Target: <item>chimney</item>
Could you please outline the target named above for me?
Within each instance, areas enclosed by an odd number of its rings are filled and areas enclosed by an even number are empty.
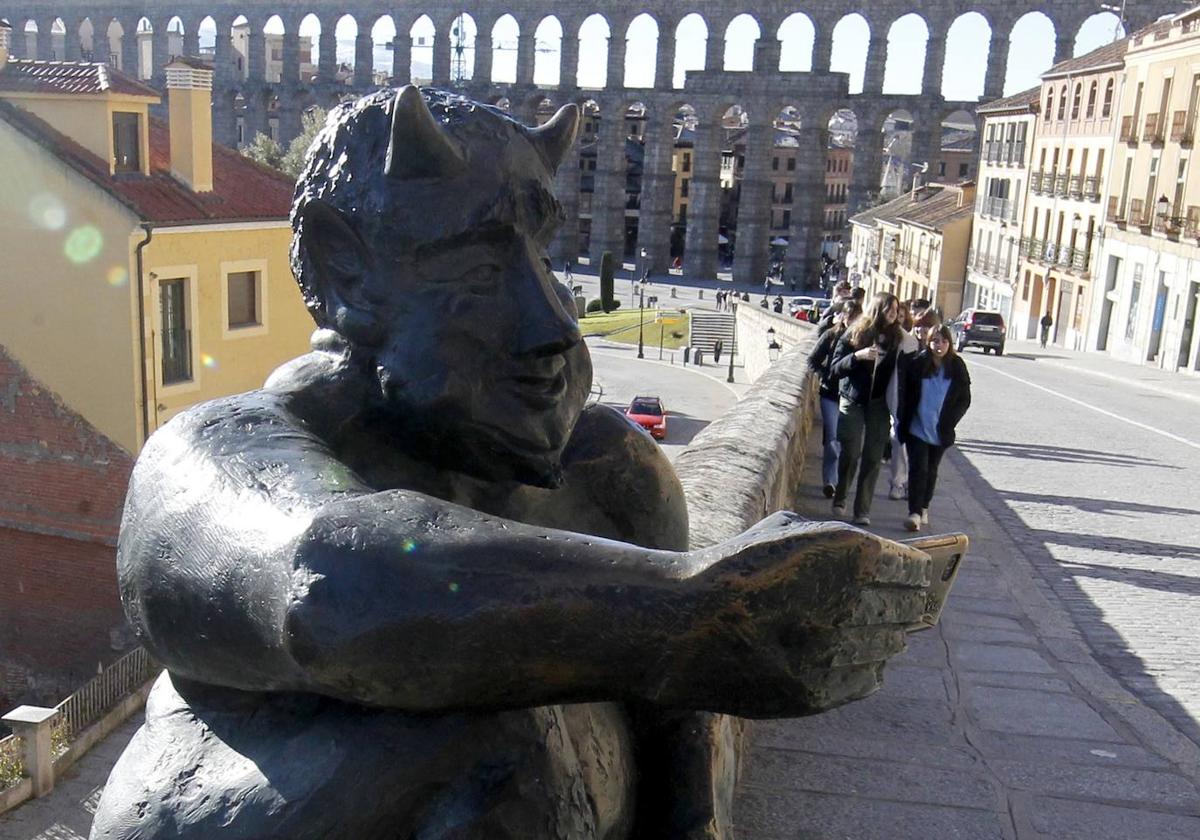
[[[170,146],[170,168],[173,175],[197,192],[209,192],[213,189],[211,92],[213,76],[212,67],[198,58],[178,57],[166,65],[166,84],[168,91]]]
[[[10,26],[7,22],[0,20],[0,71],[3,71],[7,64],[10,54],[11,34],[12,30]]]

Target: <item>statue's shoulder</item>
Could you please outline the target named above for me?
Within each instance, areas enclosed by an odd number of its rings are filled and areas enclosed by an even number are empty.
[[[338,356],[322,351],[314,351],[289,361],[272,373],[262,388],[209,400],[189,407],[174,417],[151,436],[139,460],[152,459],[167,451],[178,452],[181,445],[198,455],[214,456],[243,455],[250,449],[264,452],[295,447],[305,438],[322,438],[324,430],[340,422],[334,414],[349,403],[336,397],[345,389],[341,374],[344,366]]]
[[[643,545],[667,549],[683,550],[687,547],[688,519],[682,488],[671,464],[657,444],[620,412],[610,407],[597,405],[586,408],[582,413],[563,456],[563,466],[567,484],[585,495],[590,502],[621,530],[620,538]]]

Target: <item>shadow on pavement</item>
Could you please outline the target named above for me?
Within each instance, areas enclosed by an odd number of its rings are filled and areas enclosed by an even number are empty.
[[[1126,638],[1108,623],[1105,613],[1079,584],[1081,578],[1107,579],[1159,591],[1200,594],[1196,579],[1145,570],[1108,568],[1085,564],[1059,561],[1051,552],[1052,545],[1071,545],[1102,551],[1122,552],[1153,557],[1176,556],[1200,557],[1200,549],[1193,546],[1177,546],[1127,539],[1067,533],[1030,528],[1016,515],[997,515],[998,511],[1009,510],[1005,500],[1012,495],[993,488],[964,454],[953,447],[947,456],[962,475],[973,496],[995,517],[997,523],[1028,559],[1080,631],[1098,662],[1129,691],[1168,720],[1185,736],[1200,745],[1200,725],[1174,697],[1160,687],[1157,673],[1147,668],[1147,663],[1129,648]],[[1066,503],[1095,501],[1067,497]],[[1032,449],[1057,449],[1053,447],[1028,447]],[[1114,465],[1124,465],[1124,460],[1114,460]]]
[[[668,411],[667,436],[665,443],[683,445],[689,444],[698,433],[712,421],[695,418],[690,415]]]
[[[1150,514],[1184,516],[1199,516],[1200,510],[1196,509],[1155,505],[1126,501],[1027,493],[1026,492],[1005,490],[996,492],[1007,501],[1072,507],[1082,512],[1105,514],[1132,518],[1132,514]]]
[[[1132,467],[1154,466],[1165,469],[1177,470],[1182,468],[1149,459],[1109,452],[1034,444],[1020,444],[972,439],[962,439],[955,444],[962,451],[990,455],[1044,461],[1056,461],[1066,463],[1091,463],[1111,466]]]

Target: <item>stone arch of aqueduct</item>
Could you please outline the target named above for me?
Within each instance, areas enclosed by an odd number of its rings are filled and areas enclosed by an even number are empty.
[[[785,273],[798,277],[811,270],[819,253],[823,219],[826,127],[835,110],[850,109],[859,125],[848,202],[852,212],[878,184],[882,151],[879,132],[888,116],[901,109],[913,117],[912,159],[932,160],[943,118],[959,109],[973,110],[975,103],[946,100],[939,89],[949,29],[960,16],[977,12],[991,29],[982,99],[996,98],[1003,91],[1013,25],[1026,13],[1042,12],[1054,26],[1056,62],[1070,56],[1078,29],[1099,7],[1074,0],[928,0],[918,3],[883,0],[865,7],[845,1],[711,0],[587,0],[548,4],[531,0],[392,0],[186,0],[84,3],[77,0],[0,0],[0,16],[14,27],[16,57],[80,59],[85,53],[81,30],[114,33],[135,33],[144,17],[152,31],[150,83],[162,88],[169,54],[168,24],[179,18],[184,53],[198,55],[201,24],[215,25],[214,74],[214,132],[218,141],[235,142],[239,115],[246,135],[266,130],[269,111],[282,141],[299,134],[303,109],[373,89],[371,29],[389,15],[398,34],[392,44],[392,80],[409,81],[413,66],[412,26],[424,17],[433,26],[431,79],[436,86],[457,85],[475,99],[506,103],[517,117],[533,123],[540,108],[574,100],[598,115],[625,114],[630,105],[645,108],[644,150],[636,246],[649,253],[649,270],[662,271],[668,265],[672,218],[674,123],[681,108],[693,108],[696,126],[684,255],[685,274],[711,277],[717,268],[722,117],[731,106],[740,105],[747,116],[746,150],[738,212],[734,273],[739,279],[758,280],[768,268],[773,118],[789,105],[801,118]],[[625,119],[597,120],[590,230],[590,254],[626,252]],[[921,16],[928,32],[920,94],[885,94],[883,83],[890,25],[911,12]],[[869,32],[861,93],[850,94],[847,73],[831,72],[835,26],[853,14],[864,19]],[[628,32],[635,19],[648,15],[658,29],[652,86],[627,87],[624,80]],[[606,84],[586,89],[577,83],[581,26],[598,14],[608,29]],[[704,70],[690,73],[681,88],[674,85],[677,28],[688,15],[700,15],[707,33]],[[557,188],[569,218],[553,249],[558,260],[578,256],[579,169],[568,164],[560,169]],[[802,14],[813,34],[810,73],[780,72],[782,26]],[[726,33],[734,19],[748,15],[758,27],[751,71],[724,71]],[[557,86],[535,84],[535,34],[550,16],[561,26]],[[493,29],[506,16],[516,20],[516,81],[492,81]],[[316,78],[305,80],[300,71],[300,25],[311,14],[320,22]],[[467,14],[478,32],[466,74],[452,67],[452,26]],[[346,14],[357,24],[353,73],[337,73],[335,29]],[[1165,0],[1128,0],[1125,15],[1130,31],[1178,8]],[[268,77],[264,26],[282,24],[282,71]],[[246,67],[237,68],[232,43],[232,25],[243,17],[249,33]],[[115,54],[122,67],[137,67],[141,57],[136,37],[121,37]]]

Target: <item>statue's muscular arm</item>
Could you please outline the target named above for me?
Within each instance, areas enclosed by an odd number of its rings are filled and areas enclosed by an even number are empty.
[[[502,519],[408,490],[374,491],[349,470],[276,393],[264,390],[195,407],[155,435],[144,449],[132,477],[117,561],[122,592],[132,622],[151,651],[177,675],[248,690],[304,690],[412,711],[525,707],[557,702],[642,698],[665,705],[755,715],[801,714],[875,690],[882,661],[902,646],[901,628],[919,613],[924,557],[845,527],[792,525],[763,528],[700,553],[659,550]],[[830,662],[809,661],[816,642],[837,659],[833,681],[823,675]]]

